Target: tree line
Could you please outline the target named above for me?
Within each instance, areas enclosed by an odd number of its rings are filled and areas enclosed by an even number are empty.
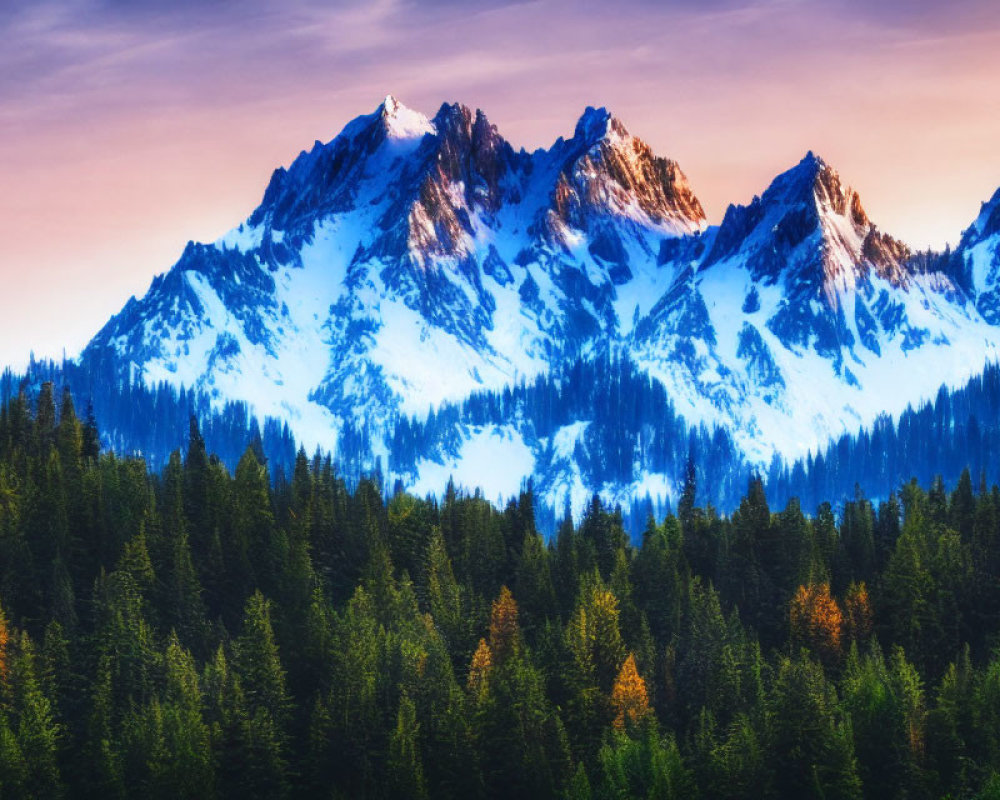
[[[512,425],[534,451],[537,525],[548,537],[557,529],[563,511],[556,488],[576,473],[587,487],[626,486],[646,475],[664,475],[668,484],[682,488],[688,463],[696,466],[698,502],[730,513],[739,505],[750,477],[761,468],[748,462],[725,429],[690,424],[676,412],[665,388],[625,357],[604,353],[500,390],[476,392],[461,402],[446,403],[422,416],[391,415],[384,423],[348,419],[323,447],[352,492],[363,477],[386,474],[406,481],[416,477],[421,460],[443,462],[459,452],[469,428]],[[810,510],[827,500],[837,508],[854,498],[857,485],[881,499],[915,475],[925,487],[938,474],[954,486],[964,469],[991,482],[1000,478],[1000,365],[991,363],[961,388],[941,388],[933,401],[923,402],[894,418],[884,415],[865,428],[839,437],[820,451],[790,462],[776,456],[762,473],[769,499],[782,506],[795,496]],[[77,362],[32,361],[24,375],[0,372],[0,402],[11,401],[24,389],[33,405],[44,382],[69,386],[75,397],[85,399],[85,416],[101,420],[101,445],[120,454],[140,455],[158,473],[182,440],[190,417],[195,416],[207,448],[233,471],[250,440],[257,441],[273,480],[286,481],[294,469],[297,444],[286,423],[272,418],[258,420],[244,402],[229,402],[217,408],[206,393],[162,383],[149,387],[113,362],[90,357]],[[670,510],[673,497],[631,496],[622,519],[634,541],[639,544],[649,511],[659,516]],[[554,446],[561,428],[581,422],[586,424],[568,457]],[[384,464],[376,453],[385,449],[388,459]]]

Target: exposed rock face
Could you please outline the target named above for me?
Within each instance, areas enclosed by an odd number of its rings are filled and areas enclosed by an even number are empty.
[[[606,230],[601,220],[614,219],[620,223],[659,228],[668,233],[694,233],[707,224],[703,210],[676,162],[655,156],[647,144],[627,131],[623,124],[604,109],[588,108],[578,123],[573,138],[565,146],[567,156],[558,176],[548,220],[548,230],[553,240],[566,243],[566,231],[572,229],[596,233]]]
[[[799,288],[797,293],[821,295],[832,308],[836,304],[838,290],[852,288],[867,278],[871,272],[898,287],[907,281],[906,263],[911,253],[905,245],[879,231],[869,219],[856,192],[844,186],[837,172],[811,151],[797,166],[779,176],[763,194],[746,207],[730,206],[716,237],[714,246],[705,261],[705,267],[741,253],[755,279]]]

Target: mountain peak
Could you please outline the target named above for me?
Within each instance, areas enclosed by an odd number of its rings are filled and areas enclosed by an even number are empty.
[[[801,160],[797,166],[810,169],[819,172],[830,167],[823,158],[810,149]]]
[[[432,134],[436,131],[430,120],[422,114],[409,108],[403,104],[390,93],[377,108],[374,116],[380,121],[388,138],[395,139],[419,139],[428,134]]]
[[[623,139],[629,137],[629,133],[619,119],[615,117],[604,107],[596,107],[588,106],[580,117],[576,125],[573,139],[589,148],[600,142],[608,139],[613,135]]]
[[[605,108],[587,107],[577,122],[573,138],[567,141],[560,140],[551,152],[564,161],[552,198],[551,217],[548,224],[550,235],[567,248],[572,238],[568,230],[589,231],[603,230],[602,216],[629,221],[640,228],[655,229],[662,235],[685,235],[701,230],[705,223],[705,213],[676,162],[656,156],[645,142],[629,133],[622,123]]]
[[[589,141],[597,141],[605,136],[612,117],[605,107],[596,108],[589,105],[580,117],[575,127],[574,138],[583,139]]]
[[[810,186],[815,190],[822,190],[824,186],[828,187],[834,183],[839,186],[839,173],[827,161],[810,149],[794,168],[788,172],[795,175],[804,185]]]
[[[739,254],[755,279],[784,280],[810,291],[823,290],[831,306],[836,306],[836,291],[851,289],[873,269],[877,275],[895,284],[906,282],[906,264],[911,254],[904,244],[877,230],[863,207],[858,193],[843,183],[838,172],[811,150],[797,164],[776,177],[763,194],[748,206],[730,206],[705,262],[705,266]]]
[[[776,177],[765,192],[762,198],[765,202],[775,202],[794,203],[808,201],[814,197],[818,200],[824,194],[828,194],[830,190],[837,191],[842,189],[838,173],[822,158],[810,150],[799,162]]]
[[[858,193],[842,182],[839,173],[822,158],[810,150],[796,165],[776,177],[760,199],[765,207],[806,205],[813,208],[821,216],[829,213],[846,218],[861,235],[871,227],[871,222],[861,203]]]
[[[467,106],[461,103],[443,103],[433,118],[432,122],[439,135],[444,135],[448,130],[458,128],[466,129],[471,128],[473,121],[484,115],[481,111],[474,112]]]
[[[388,94],[379,107],[383,115],[387,116],[391,116],[395,114],[401,105],[397,99],[392,94]]]
[[[988,237],[1000,232],[1000,189],[999,187],[990,200],[982,204],[979,215],[974,223],[974,227],[978,235],[983,238]]]

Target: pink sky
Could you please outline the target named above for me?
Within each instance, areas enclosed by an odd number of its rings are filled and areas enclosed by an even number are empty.
[[[1000,183],[1000,7],[992,0],[891,0],[873,5],[859,0],[687,0],[627,2],[466,0],[345,2],[238,0],[60,0],[0,6],[0,243],[0,363],[23,363],[31,349],[42,355],[73,354],[131,294],[144,292],[152,276],[172,266],[187,240],[212,240],[247,216],[259,200],[271,171],[317,139],[330,140],[350,118],[373,109],[387,92],[430,115],[446,100],[482,108],[514,146],[539,147],[567,134],[586,105],[605,105],[659,153],[679,160],[713,223],[719,221],[728,202],[745,202],[812,148],[857,189],[879,227],[920,248],[954,242]]]

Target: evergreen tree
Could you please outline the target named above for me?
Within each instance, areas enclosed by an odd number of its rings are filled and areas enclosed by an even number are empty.
[[[845,719],[839,711],[834,689],[828,684],[819,665],[804,655],[794,659],[781,658],[770,700],[772,725],[770,745],[771,767],[778,796],[792,798],[860,798],[862,794],[849,719]]]
[[[39,676],[34,646],[27,633],[21,632],[16,643],[16,649],[9,661],[7,685],[10,696],[10,727],[16,738],[17,749],[21,755],[21,763],[16,771],[20,773],[24,787],[40,796],[55,798],[61,796],[63,789],[58,762],[60,728],[54,717],[51,701],[44,691]]]
[[[390,738],[386,780],[389,797],[418,800],[427,796],[423,767],[419,749],[419,724],[416,718],[416,709],[412,701],[405,694],[401,697],[395,727]]]

